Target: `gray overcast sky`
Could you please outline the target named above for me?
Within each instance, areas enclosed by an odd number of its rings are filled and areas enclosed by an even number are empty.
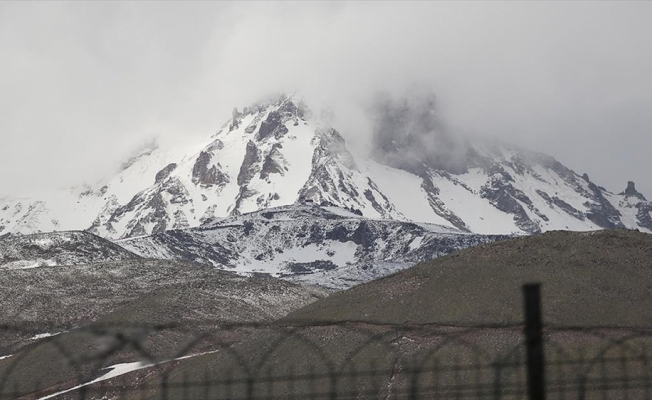
[[[299,91],[332,103],[350,104],[378,89],[397,90],[414,83],[431,85],[438,94],[443,118],[451,128],[467,134],[495,136],[549,154],[612,191],[623,191],[627,180],[636,180],[639,190],[652,199],[652,131],[652,23],[652,2],[402,2],[391,3],[117,2],[0,2],[0,194],[14,194],[96,180],[113,172],[134,147],[156,136],[175,139],[201,137],[215,131],[234,106],[241,107],[274,90]],[[365,125],[345,116],[339,120],[349,135],[364,137]]]

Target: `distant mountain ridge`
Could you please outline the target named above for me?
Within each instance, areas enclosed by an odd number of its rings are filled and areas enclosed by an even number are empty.
[[[492,234],[534,233],[551,230],[587,230],[623,228],[652,232],[652,205],[630,182],[623,193],[613,193],[591,181],[585,173],[582,177],[550,156],[509,146],[485,142],[453,141],[439,132],[430,100],[399,103],[383,102],[375,122],[377,152],[369,156],[354,154],[339,131],[314,113],[300,96],[282,96],[234,112],[232,117],[220,130],[205,141],[177,148],[147,148],[124,165],[124,169],[103,186],[62,191],[28,199],[6,198],[0,200],[0,235],[8,233],[24,234],[62,230],[86,230],[111,240],[162,233],[167,230],[197,227],[210,220],[274,207],[306,203],[340,207],[372,219],[389,219],[437,224],[465,232]]]
[[[382,219],[369,219],[336,207],[323,207],[309,204],[277,207],[209,222],[200,227],[181,230],[169,230],[155,235],[119,240],[115,243],[145,258],[190,261],[247,274],[268,274],[286,280],[337,289],[344,289],[403,269],[418,262],[442,256],[461,249],[510,238],[504,235],[481,235],[468,233],[437,225]]]
[[[464,248],[510,238],[504,235],[478,235],[436,225],[393,220],[369,219],[336,207],[324,207],[310,204],[277,207],[208,222],[200,227],[177,230],[170,230],[153,235],[110,241],[84,231],[42,233],[27,235],[6,235],[0,239],[0,270],[25,269],[153,260],[208,266],[250,276],[276,277],[287,281],[338,290],[343,289],[393,273],[421,261],[439,257]]]

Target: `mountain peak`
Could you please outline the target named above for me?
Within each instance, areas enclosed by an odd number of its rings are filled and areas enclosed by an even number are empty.
[[[637,191],[635,184],[633,181],[628,181],[627,186],[627,187],[624,192],[620,193],[626,197],[634,197],[646,202],[646,198],[641,193]]]
[[[627,186],[627,187],[624,193],[629,196],[635,195],[638,194],[638,193],[635,187],[635,183],[632,181],[628,181]]]
[[[473,233],[533,233],[550,230],[594,230],[604,228],[641,228],[652,231],[652,208],[631,182],[620,196],[607,191],[549,156],[498,143],[459,141],[438,122],[433,96],[413,96],[406,100],[381,98],[377,106],[374,149],[370,157],[352,153],[335,125],[312,112],[301,95],[276,95],[233,112],[217,133],[200,142],[142,150],[109,182],[80,196],[69,194],[32,199],[6,199],[0,201],[0,235],[9,232],[32,233],[42,231],[83,229],[113,239],[155,234],[166,230],[192,228],[214,219],[309,201],[322,205],[336,206],[371,219],[390,219],[437,224]]]

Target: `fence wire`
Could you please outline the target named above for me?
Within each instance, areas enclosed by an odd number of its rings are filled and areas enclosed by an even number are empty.
[[[11,326],[0,327],[0,399],[339,399],[527,399],[527,350],[521,325],[467,327],[432,325],[390,325],[350,322],[334,324],[311,324],[306,322],[285,326],[270,324],[219,324],[196,326],[140,326],[96,325],[47,335]],[[652,330],[619,328],[578,328],[550,327],[543,330],[545,357],[545,389],[548,399],[650,399],[652,391],[652,362],[649,358]]]

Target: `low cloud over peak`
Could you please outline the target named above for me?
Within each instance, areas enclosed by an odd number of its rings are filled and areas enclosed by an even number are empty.
[[[640,191],[652,196],[652,182],[649,178],[652,116],[648,111],[652,106],[652,57],[647,40],[652,34],[648,19],[652,6],[646,2],[500,3],[405,2],[395,3],[205,3],[4,3],[0,4],[0,116],[0,194],[18,193],[98,179],[115,171],[134,147],[158,135],[179,140],[207,136],[226,120],[235,106],[242,107],[273,91],[300,92],[337,110],[337,123],[345,135],[368,145],[373,124],[363,113],[370,97],[382,90],[395,99],[416,83],[431,88],[437,95],[437,107],[447,132],[494,136],[553,155],[579,172],[586,172],[615,192],[624,189],[627,180],[635,180]]]

